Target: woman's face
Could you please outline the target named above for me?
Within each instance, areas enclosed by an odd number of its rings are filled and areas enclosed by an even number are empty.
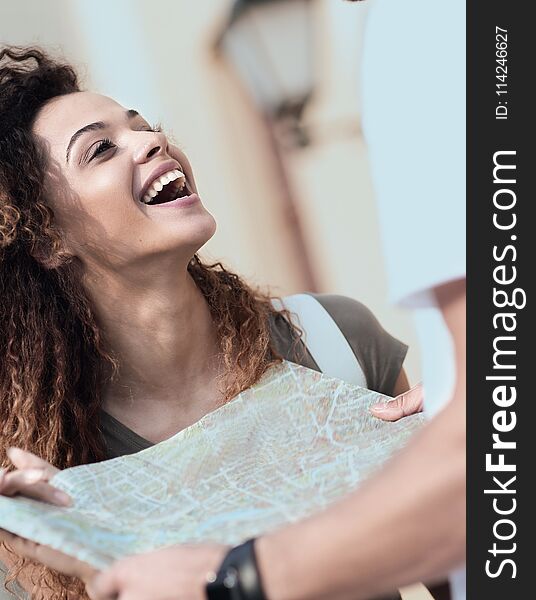
[[[50,162],[46,180],[47,192],[67,250],[81,259],[83,263],[115,270],[128,266],[146,265],[147,261],[166,254],[187,261],[215,232],[215,221],[204,207],[196,194],[166,204],[148,205],[142,201],[142,194],[163,168],[166,172],[178,169],[184,173],[190,190],[197,192],[190,164],[183,152],[169,144],[164,133],[153,131],[142,116],[126,109],[110,98],[89,92],[79,92],[53,99],[42,108],[35,121],[33,131],[48,147]]]

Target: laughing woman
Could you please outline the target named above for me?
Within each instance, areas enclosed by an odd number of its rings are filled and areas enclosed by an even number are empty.
[[[137,112],[99,94],[81,90],[74,68],[51,58],[37,47],[4,47],[0,55],[0,460],[7,467],[6,450],[13,445],[28,450],[60,469],[139,451],[174,435],[258,381],[269,366],[284,358],[318,370],[286,313],[274,310],[269,297],[249,287],[242,279],[219,264],[207,266],[196,253],[215,234],[215,220],[201,202],[188,158]],[[393,396],[406,390],[408,385],[402,367],[406,347],[386,333],[368,310],[356,301],[338,296],[321,295],[316,298],[331,315],[348,340],[365,375],[368,387]],[[35,565],[25,565],[5,546],[0,553],[9,580],[15,578],[35,598],[79,598],[85,595],[81,583]],[[0,492],[13,493],[5,485]]]

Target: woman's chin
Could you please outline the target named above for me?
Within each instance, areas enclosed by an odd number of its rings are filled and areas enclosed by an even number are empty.
[[[158,239],[164,239],[169,241],[176,240],[179,244],[183,242],[188,243],[198,243],[202,245],[212,238],[216,230],[216,223],[214,217],[208,211],[204,210],[195,214],[190,214],[179,219],[172,217],[155,225],[154,233],[151,233],[150,236],[156,235]]]
[[[161,231],[157,239],[154,240],[154,244],[147,244],[147,256],[151,256],[155,254],[167,254],[190,258],[196,253],[214,236],[216,229],[216,223],[212,215],[207,213],[206,218],[193,220],[187,223],[183,223],[174,227],[172,223],[168,224],[165,232]]]
[[[145,223],[143,229],[139,228],[128,231],[123,228],[117,232],[117,239],[111,244],[109,239],[98,238],[85,243],[77,255],[90,271],[115,271],[140,266],[146,269],[153,261],[158,261],[159,268],[163,268],[167,258],[171,259],[170,266],[179,262],[187,264],[194,254],[206,244],[213,236],[216,230],[216,222],[210,213],[203,211],[203,213],[180,220],[171,219],[166,222],[153,223],[149,226]]]

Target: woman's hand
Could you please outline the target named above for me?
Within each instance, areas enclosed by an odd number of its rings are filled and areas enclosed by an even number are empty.
[[[387,402],[378,403],[370,408],[371,413],[376,417],[382,420],[389,421],[396,421],[407,416],[422,412],[423,408],[423,388],[421,383],[417,385]]]
[[[69,506],[72,500],[66,493],[51,486],[48,482],[59,470],[30,452],[15,448],[10,448],[6,453],[17,470],[10,472],[0,470],[0,494],[6,496],[21,495],[60,506]]]
[[[74,558],[51,548],[23,538],[4,530],[0,528],[0,542],[4,542],[17,554],[33,562],[42,564],[49,568],[62,573],[66,575],[79,578],[86,583],[95,577],[97,572],[93,567]]]
[[[68,506],[71,502],[70,497],[65,493],[52,486],[47,482],[60,471],[34,454],[15,448],[10,448],[7,453],[16,470],[8,473],[0,471],[0,494],[6,496],[20,495],[60,506]],[[10,532],[0,529],[0,542],[4,542],[19,555],[31,560],[68,575],[78,577],[86,581],[94,577],[96,571],[86,564],[50,548],[20,537]]]
[[[110,569],[97,576],[86,587],[91,600],[205,600],[206,596],[205,588],[208,574],[217,571],[228,549],[224,545],[206,544],[173,546],[142,555],[128,557],[113,564]]]

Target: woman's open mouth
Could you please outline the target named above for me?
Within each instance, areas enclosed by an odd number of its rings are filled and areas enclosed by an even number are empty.
[[[192,194],[185,176],[180,170],[174,169],[157,178],[151,185],[142,199],[142,203],[148,205],[156,205],[165,204],[182,197],[190,196]]]

